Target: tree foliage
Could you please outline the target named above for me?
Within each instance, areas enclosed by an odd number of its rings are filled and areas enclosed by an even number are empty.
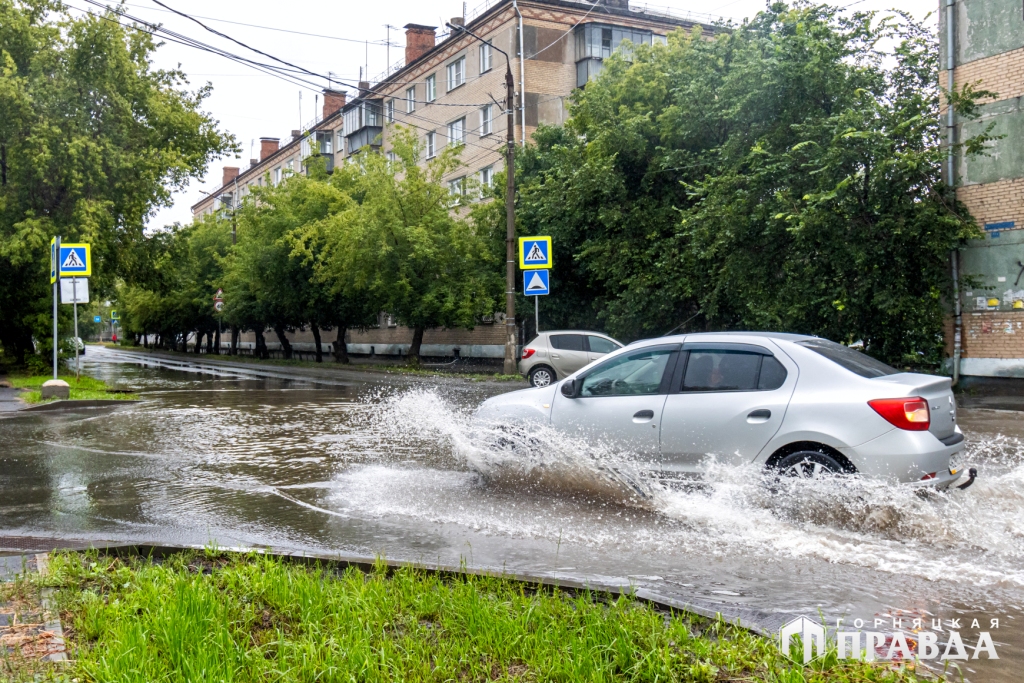
[[[201,107],[210,90],[209,85],[190,92],[183,72],[154,70],[149,61],[156,46],[149,34],[121,26],[113,15],[70,17],[58,2],[47,0],[0,0],[0,273],[0,346],[19,358],[32,348],[33,335],[45,341],[50,323],[49,244],[52,235],[92,244],[94,297],[110,291],[118,278],[130,281],[148,277],[153,265],[142,234],[147,218],[191,178],[202,176],[210,160],[233,148],[233,141]]]
[[[667,45],[635,46],[629,59],[617,55],[605,61],[604,73],[576,96],[566,126],[542,128],[519,164],[519,233],[554,236],[553,295],[540,303],[548,326],[604,325],[624,340],[680,330],[757,329],[812,333],[843,341],[863,340],[869,352],[894,363],[912,356],[937,361],[941,348],[942,301],[949,288],[949,250],[978,229],[940,178],[944,157],[937,69],[938,49],[932,34],[906,16],[863,13],[847,16],[828,6],[776,3],[750,21],[708,40],[698,32],[670,34]],[[962,116],[971,116],[974,93],[967,87],[953,98]],[[982,149],[983,138],[966,142],[971,153]]]

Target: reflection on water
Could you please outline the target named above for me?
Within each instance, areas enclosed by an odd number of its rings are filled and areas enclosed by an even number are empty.
[[[1024,463],[1019,414],[964,410],[960,418],[969,436],[969,460],[982,474],[970,490],[920,496],[905,487],[857,479],[766,483],[757,467],[712,467],[708,486],[680,491],[643,478],[645,464],[607,448],[536,429],[527,434],[472,423],[471,412],[481,399],[505,387],[457,382],[320,385],[305,379],[250,379],[226,371],[202,373],[164,370],[116,362],[90,348],[89,373],[144,391],[145,403],[100,414],[16,418],[0,422],[0,525],[7,534],[61,534],[70,538],[257,545],[457,563],[462,557],[476,565],[633,583],[758,609],[867,618],[893,610],[922,611],[944,617],[1001,617],[1000,662],[968,662],[970,680],[1011,681],[1024,659]]]

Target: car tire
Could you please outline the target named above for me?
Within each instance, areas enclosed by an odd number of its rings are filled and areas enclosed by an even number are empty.
[[[554,383],[557,379],[555,372],[550,367],[541,365],[533,368],[529,371],[528,378],[532,387],[544,387],[549,386]]]
[[[775,467],[781,476],[806,478],[810,479],[825,476],[832,476],[846,473],[847,471],[839,461],[829,454],[817,451],[798,451],[784,457],[777,462]]]

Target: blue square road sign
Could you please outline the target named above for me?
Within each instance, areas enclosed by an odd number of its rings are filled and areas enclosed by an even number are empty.
[[[549,270],[529,270],[523,272],[524,282],[524,295],[529,296],[549,295],[550,291]]]
[[[519,239],[519,265],[521,270],[536,269],[552,269],[552,261],[551,238],[543,235],[543,237],[527,237]]]

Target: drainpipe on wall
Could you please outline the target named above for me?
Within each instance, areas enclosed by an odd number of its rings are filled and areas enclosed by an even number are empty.
[[[962,313],[959,280],[959,249],[953,249],[951,256],[951,263],[953,282],[954,312],[954,345],[952,375],[952,385],[957,385],[960,373],[960,363],[962,352]],[[955,85],[954,73],[955,65],[955,8],[956,0],[946,0],[947,48],[947,86],[949,93],[953,92]],[[950,187],[955,186],[955,120],[953,107],[951,103],[947,105],[948,161],[947,173]]]
[[[525,118],[525,60],[523,26],[523,17],[517,5],[517,0],[513,0],[512,5],[518,17],[518,26],[520,81],[519,85],[520,95],[521,144],[525,148],[525,129],[526,125]]]

